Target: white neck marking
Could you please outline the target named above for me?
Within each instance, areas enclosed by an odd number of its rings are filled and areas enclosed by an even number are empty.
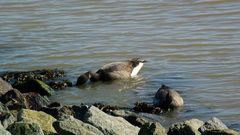
[[[131,77],[132,77],[136,76],[143,66],[145,64],[141,62],[137,65],[139,66],[137,66],[132,70]]]

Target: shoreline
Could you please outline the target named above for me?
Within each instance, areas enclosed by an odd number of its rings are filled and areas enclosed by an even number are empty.
[[[130,110],[123,110],[116,106],[105,105],[98,103],[89,106],[82,104],[80,106],[72,105],[64,105],[56,102],[52,103],[46,96],[51,96],[52,92],[57,89],[64,89],[67,87],[74,87],[73,83],[65,78],[65,74],[64,70],[55,69],[53,70],[48,70],[44,69],[42,70],[20,72],[5,72],[0,75],[1,85],[0,97],[2,112],[1,112],[3,119],[1,121],[3,127],[1,130],[7,133],[8,131],[14,134],[15,132],[23,129],[28,132],[39,131],[37,134],[63,134],[67,133],[76,134],[119,134],[127,128],[126,133],[137,134],[152,134],[151,131],[170,135],[179,133],[208,134],[239,134],[238,132],[227,128],[228,127],[217,118],[213,118],[205,122],[193,118],[179,123],[172,123],[172,126],[168,127],[162,127],[160,123],[146,119],[138,114],[139,112],[155,114],[161,114],[172,110],[167,110],[144,103],[136,103],[134,108]],[[40,116],[46,116],[46,121],[51,120],[49,127],[44,127],[44,121],[38,120]],[[70,124],[77,125],[74,130],[70,130],[67,126]],[[107,124],[111,124],[117,129],[109,128]],[[26,128],[26,124],[29,127],[34,127],[35,130]],[[103,120],[106,125],[98,124],[103,122]],[[104,121],[109,118],[112,121]],[[76,130],[81,127],[82,131]],[[102,119],[98,118],[102,115]],[[121,130],[117,127],[123,128]],[[19,128],[23,126],[24,128]]]

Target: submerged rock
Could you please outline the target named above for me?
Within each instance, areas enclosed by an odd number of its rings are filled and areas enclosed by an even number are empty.
[[[183,98],[181,97],[179,93],[173,90],[170,87],[163,85],[159,89],[155,95],[154,104],[156,106],[158,106],[162,108],[174,108],[178,107],[183,106],[184,102],[183,103]]]
[[[43,82],[39,80],[35,79],[36,80],[29,80],[22,83],[16,84],[17,85],[13,86],[23,93],[31,92],[35,92],[38,93],[43,96],[51,96],[51,91],[52,91],[51,87],[50,87],[46,84]]]
[[[42,130],[38,124],[31,122],[17,122],[13,124],[8,127],[8,130],[14,135],[44,135],[43,131]]]
[[[0,77],[0,96],[4,95],[6,93],[10,90],[13,89],[11,85],[10,83],[9,85],[9,83],[5,81]]]
[[[53,124],[53,126],[60,135],[103,135],[103,133],[95,127],[89,124],[85,123],[84,123],[81,121],[72,117],[71,115],[69,119],[65,119],[57,121],[56,120]]]
[[[52,125],[55,120],[56,122],[56,119],[49,115],[41,111],[36,111],[27,109],[23,109],[19,112],[18,117],[18,121],[29,122],[33,122],[39,124],[39,125],[43,131],[45,135],[46,134],[52,134],[56,133],[56,132]]]
[[[96,127],[105,134],[112,135],[123,135],[121,134],[130,135],[137,135],[139,131],[139,128],[135,126],[132,125],[124,119],[120,117],[115,117],[107,114],[103,112],[94,106],[91,106],[85,114],[84,117],[84,122],[86,122]]]
[[[23,82],[29,80],[37,79],[42,81],[47,80],[53,79],[59,77],[63,77],[65,73],[64,70],[56,69],[50,70],[52,69],[44,69],[42,70],[26,71],[13,72],[9,72],[3,73],[0,75],[3,79],[11,83],[12,84],[14,84],[19,81],[19,82]]]
[[[160,109],[162,108],[156,107],[154,106],[143,102],[141,103],[137,102],[136,104],[135,102],[135,105],[133,109],[135,112],[152,113],[150,114],[162,114],[165,110]]]
[[[69,87],[73,86],[72,82],[71,82],[68,80],[64,80],[62,81],[52,81],[48,82],[48,85],[52,88],[56,90],[61,90],[67,87]]]
[[[187,120],[183,122],[177,123],[174,124],[169,127],[168,135],[201,135],[201,134],[198,130],[204,123],[203,121],[196,119],[189,119],[191,120]]]
[[[139,135],[167,135],[166,130],[160,123],[156,122],[152,123],[147,123],[144,125],[143,125],[138,134]]]

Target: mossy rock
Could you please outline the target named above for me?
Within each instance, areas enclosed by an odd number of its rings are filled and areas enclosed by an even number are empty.
[[[41,128],[40,127],[37,123],[29,122],[16,122],[14,123],[8,127],[8,130],[12,133],[10,134],[17,135],[44,135],[44,134]]]
[[[46,134],[52,134],[56,133],[56,132],[52,125],[55,120],[56,122],[56,119],[50,115],[46,114],[47,113],[40,111],[36,111],[27,109],[23,109],[19,112],[18,117],[18,121],[29,122],[33,122],[39,124],[45,135]]]
[[[43,96],[51,96],[52,94],[51,95],[52,88],[43,82],[37,79],[33,79],[35,80],[29,80],[22,83],[19,83],[14,86],[17,89],[21,92],[23,93],[32,92],[36,92]]]

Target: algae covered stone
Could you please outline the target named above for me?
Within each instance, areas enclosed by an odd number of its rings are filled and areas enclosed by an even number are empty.
[[[152,123],[147,123],[142,126],[138,134],[139,135],[167,135],[165,128],[163,127],[162,126],[160,123],[156,122]]]
[[[38,124],[37,123],[29,122],[16,122],[14,123],[8,127],[8,130],[14,135],[44,135],[43,131],[42,130]]]
[[[33,79],[35,80],[29,80],[22,83],[16,84],[14,87],[18,89],[20,91],[24,93],[31,92],[36,92],[43,96],[51,96],[51,91],[52,91],[51,87],[46,84],[43,82],[37,79]]]
[[[49,134],[56,133],[56,132],[52,125],[55,120],[56,122],[56,119],[50,115],[46,114],[47,113],[40,111],[36,111],[27,109],[23,109],[19,112],[18,117],[18,121],[29,122],[33,122],[39,124],[39,125],[45,134]]]

